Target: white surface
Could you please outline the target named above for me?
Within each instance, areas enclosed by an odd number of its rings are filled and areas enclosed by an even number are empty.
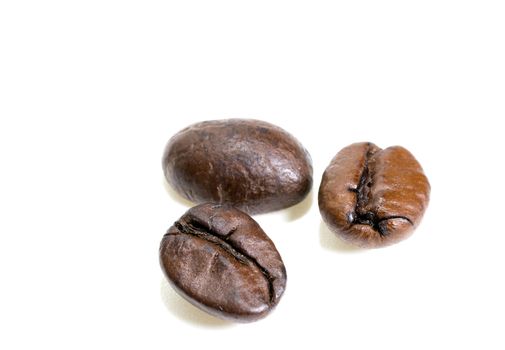
[[[201,1],[1,1],[0,6],[0,326],[0,349],[194,349],[263,349],[271,346],[352,349],[420,349],[443,348],[504,349],[504,242],[503,127],[497,123],[505,116],[505,14],[503,1]],[[432,200],[421,226],[409,240],[385,249],[365,251],[347,248],[322,225],[315,195],[293,209],[255,217],[277,246],[288,270],[288,289],[275,312],[262,321],[241,326],[217,321],[189,305],[166,286],[158,263],[157,246],[165,230],[189,207],[165,188],[160,164],[163,147],[170,136],[188,124],[201,120],[228,117],[255,117],[277,124],[295,135],[312,154],[316,193],[322,172],[337,151],[352,142],[370,140],[383,147],[398,144],[408,147],[422,164],[432,184]]]

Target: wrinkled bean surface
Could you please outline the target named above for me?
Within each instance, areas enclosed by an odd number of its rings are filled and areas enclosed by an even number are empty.
[[[201,122],[187,127],[172,137],[165,148],[162,163],[167,182],[180,194],[194,203],[212,202],[228,203],[250,214],[269,212],[289,207],[303,200],[312,187],[312,170],[311,159],[308,153],[294,137],[282,129],[266,122],[246,119],[229,119]]]

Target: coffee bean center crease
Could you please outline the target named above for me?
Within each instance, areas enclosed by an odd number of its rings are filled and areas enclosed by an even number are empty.
[[[358,224],[369,225],[382,236],[388,235],[387,226],[387,220],[394,219],[403,219],[413,225],[412,220],[405,216],[388,216],[380,218],[377,213],[370,209],[370,205],[373,199],[372,196],[372,191],[375,169],[376,156],[380,155],[381,150],[375,150],[371,147],[371,143],[368,143],[365,158],[363,170],[360,177],[357,188],[349,188],[349,192],[355,192],[357,197],[354,211],[347,216],[350,224],[354,225]]]

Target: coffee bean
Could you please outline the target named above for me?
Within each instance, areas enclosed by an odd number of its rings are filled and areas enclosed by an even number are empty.
[[[171,138],[166,147],[163,157],[162,164],[167,181],[179,194],[195,203],[211,202],[228,203],[250,214],[269,212],[289,207],[301,201],[310,191],[312,184],[312,168],[310,155],[297,140],[283,129],[263,121],[243,119],[231,119],[202,122],[192,125],[182,130]]]
[[[430,185],[420,165],[410,152],[399,146],[390,147],[384,150],[371,143],[355,143],[341,150],[333,159],[324,172],[319,191],[319,206],[322,217],[330,229],[344,240],[361,247],[381,247],[395,243],[409,236],[418,225],[421,220],[429,201]]]
[[[286,281],[286,271],[282,260],[275,246],[261,228],[250,216],[239,210],[228,205],[202,204],[188,210],[165,234],[160,244],[160,263],[167,278],[176,291],[194,305],[218,317],[243,322],[256,320],[263,317],[276,306],[285,289]]]

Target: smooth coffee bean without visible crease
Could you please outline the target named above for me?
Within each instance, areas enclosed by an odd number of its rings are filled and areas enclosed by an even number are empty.
[[[209,121],[194,124],[180,131],[171,138],[165,149],[162,162],[164,173],[169,184],[180,194],[191,201],[197,203],[209,202],[228,203],[250,214],[269,212],[289,207],[303,200],[310,191],[312,184],[312,166],[309,154],[297,140],[283,129],[263,121],[246,119],[229,119]]]
[[[409,151],[399,146],[390,147],[384,150],[371,143],[355,143],[341,150],[333,159],[324,172],[319,191],[319,208],[324,221],[332,231],[345,240],[358,246],[370,248],[386,246],[397,242],[409,236],[421,221],[429,200],[430,185],[420,165]]]
[[[160,245],[160,262],[164,273],[175,290],[194,305],[218,317],[243,322],[255,320],[265,316],[276,306],[285,289],[286,281],[286,271],[282,260],[273,243],[254,220],[248,215],[239,210],[228,205],[202,204],[187,211],[165,234]]]

